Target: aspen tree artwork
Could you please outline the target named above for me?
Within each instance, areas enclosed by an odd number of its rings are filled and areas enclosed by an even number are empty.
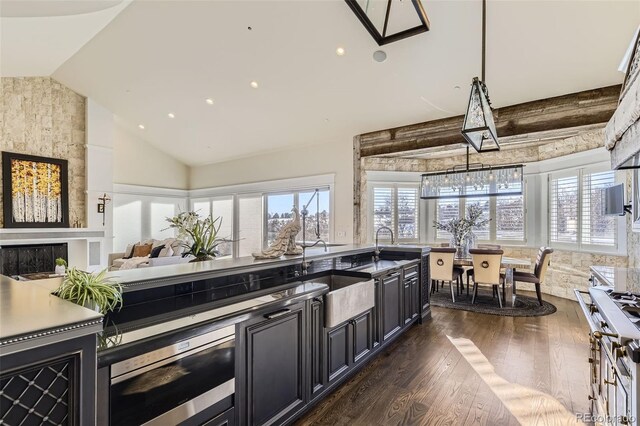
[[[5,226],[12,227],[55,227],[68,226],[67,165],[66,160],[53,159],[3,152],[3,191]]]

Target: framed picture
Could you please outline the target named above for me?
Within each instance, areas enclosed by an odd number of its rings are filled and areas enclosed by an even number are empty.
[[[633,46],[629,62],[624,79],[620,96],[621,100],[625,95],[631,85],[640,74],[640,31],[638,31]]]
[[[69,227],[68,186],[68,160],[41,157],[2,151],[3,204],[4,218],[4,228]]]

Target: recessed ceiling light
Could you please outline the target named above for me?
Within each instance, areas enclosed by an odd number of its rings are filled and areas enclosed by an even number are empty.
[[[385,61],[387,58],[387,53],[382,50],[378,50],[373,53],[373,58],[375,61],[380,63]]]
[[[168,113],[168,117],[172,119],[176,117],[175,116],[173,113]]]
[[[139,129],[144,130],[145,128],[146,127],[142,124],[140,124],[138,125]]]
[[[338,47],[336,50],[336,54],[339,56],[343,56],[345,53],[345,49],[342,47]]]
[[[214,104],[214,100],[212,98],[208,98],[204,101],[209,105],[213,105]]]
[[[251,87],[255,89],[257,89],[259,86],[257,82],[255,81],[251,81],[250,84]]]

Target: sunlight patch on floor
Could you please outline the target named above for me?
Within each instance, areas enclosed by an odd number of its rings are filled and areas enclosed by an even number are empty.
[[[522,425],[557,425],[580,424],[576,416],[567,410],[558,400],[547,394],[521,385],[509,382],[496,373],[494,367],[471,340],[464,338],[454,338],[447,336],[450,341],[511,413]]]

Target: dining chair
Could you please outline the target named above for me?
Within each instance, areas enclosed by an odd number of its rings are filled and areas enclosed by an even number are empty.
[[[457,291],[459,293],[459,287],[461,282],[462,268],[454,267],[454,258],[456,250],[455,248],[443,247],[432,247],[430,253],[430,262],[431,288],[432,292],[437,291],[439,281],[449,282],[452,300],[455,304],[455,297],[453,287],[453,282],[456,281]]]
[[[494,292],[497,292],[499,305],[501,309],[503,307],[501,291],[498,289],[502,282],[500,272],[503,250],[489,249],[471,249],[470,251],[474,271],[473,276],[473,280],[474,284],[473,289],[472,304],[474,304],[477,297],[478,287],[480,285],[492,286]]]
[[[539,249],[533,273],[521,271],[514,271],[513,275],[514,285],[514,293],[516,289],[515,286],[517,282],[534,283],[539,304],[542,306],[543,302],[541,292],[541,285],[545,277],[547,269],[550,263],[550,255],[554,251],[552,248],[543,246]]]
[[[490,244],[478,244],[477,247],[479,249],[483,249],[500,250],[501,246],[500,245]],[[470,277],[472,277],[474,272],[473,268],[470,268],[466,270],[466,279],[467,291],[467,295],[469,295],[469,287]]]

